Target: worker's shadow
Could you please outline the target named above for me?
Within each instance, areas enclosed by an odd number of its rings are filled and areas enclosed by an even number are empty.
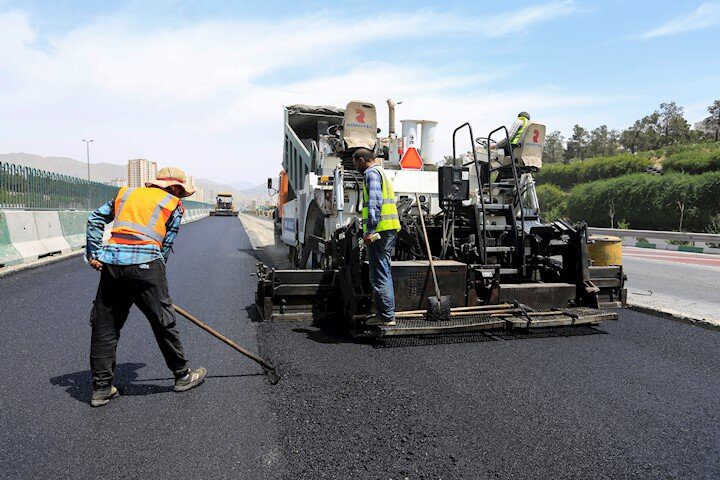
[[[138,371],[147,365],[143,363],[124,363],[116,366],[113,384],[118,385],[121,394],[126,396],[147,395],[170,392],[173,390],[172,385],[162,385],[138,383],[132,383],[137,381],[138,377]],[[89,403],[92,395],[92,379],[90,370],[85,370],[55,377],[50,379],[52,385],[58,386],[66,388],[66,392],[73,398],[84,403]]]

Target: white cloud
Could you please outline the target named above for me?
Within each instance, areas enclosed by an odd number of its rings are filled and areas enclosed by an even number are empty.
[[[541,22],[568,15],[576,11],[576,7],[573,1],[567,0],[532,6],[504,14],[489,17],[483,23],[487,24],[488,28],[483,32],[489,36],[496,37],[519,32],[522,32],[531,25]]]
[[[276,172],[280,166],[282,130],[282,105],[297,103],[344,105],[349,99],[361,98],[375,102],[383,131],[387,130],[384,102],[389,97],[405,101],[398,109],[398,118],[421,117],[440,121],[438,155],[449,151],[450,133],[457,124],[470,120],[482,135],[498,123],[511,121],[517,111],[525,109],[543,116],[564,107],[568,119],[580,106],[610,103],[612,99],[570,94],[537,84],[532,94],[492,86],[502,79],[499,73],[479,74],[430,64],[414,52],[399,52],[392,43],[407,38],[429,39],[471,34],[487,38],[524,32],[530,25],[572,13],[574,3],[562,0],[524,9],[511,15],[476,18],[427,10],[408,15],[396,14],[370,17],[358,22],[328,21],[329,11],[288,21],[211,21],[172,28],[138,28],[123,17],[99,17],[90,24],[44,40],[42,49],[35,47],[39,34],[22,12],[0,13],[0,151],[23,151],[48,155],[85,156],[81,138],[93,137],[93,160],[119,163],[134,157],[152,158],[163,164],[177,164],[197,176],[223,181],[250,179],[257,181]],[[512,73],[510,67],[486,69],[490,72]]]
[[[696,30],[708,28],[720,24],[720,4],[716,3],[703,3],[698,8],[684,16],[679,16],[671,20],[636,37],[640,39],[649,39],[663,36],[674,35]]]

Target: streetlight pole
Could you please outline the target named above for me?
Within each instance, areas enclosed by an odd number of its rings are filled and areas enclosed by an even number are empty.
[[[81,140],[86,143],[86,154],[87,162],[88,184],[88,188],[87,186],[88,192],[87,191],[88,200],[88,210],[92,209],[91,208],[90,185],[90,163],[89,144],[95,140],[92,139],[88,140],[84,139]]]

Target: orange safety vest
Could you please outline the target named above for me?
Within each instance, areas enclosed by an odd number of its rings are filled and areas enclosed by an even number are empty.
[[[181,204],[179,198],[159,188],[136,188],[122,187],[116,197],[114,206],[115,214],[114,222],[109,243],[114,244],[127,244],[136,245],[153,244],[161,246],[167,232],[166,225],[173,211]]]

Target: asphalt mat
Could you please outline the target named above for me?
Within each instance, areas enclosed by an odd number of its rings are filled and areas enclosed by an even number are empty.
[[[646,478],[720,478],[720,408],[717,401],[720,336],[715,332],[623,310],[619,322],[607,322],[598,327],[560,328],[523,334],[463,335],[456,338],[391,339],[392,344],[360,343],[305,323],[264,323],[260,325],[261,352],[278,362],[285,376],[270,399],[279,419],[281,447],[293,478],[448,478],[566,478],[589,479]]]
[[[282,478],[285,474],[283,458],[277,443],[274,415],[267,404],[271,388],[259,367],[178,315],[177,323],[190,365],[208,367],[208,377],[202,386],[182,394],[172,392],[173,379],[162,358],[146,319],[134,306],[120,336],[115,381],[123,395],[102,408],[89,407],[91,392],[88,360],[90,335],[89,316],[99,276],[78,257],[0,278],[0,363],[3,367],[0,377],[0,479],[169,479]],[[167,269],[172,300],[248,349],[257,351],[255,328],[244,308],[253,302],[255,257],[240,222],[232,217],[213,217],[182,226]]]
[[[276,362],[283,377],[278,386],[269,385],[260,368],[182,318],[177,321],[191,364],[207,366],[210,375],[202,387],[180,395],[171,392],[172,382],[145,320],[135,308],[122,332],[115,379],[125,394],[101,409],[91,409],[88,363],[89,332],[88,317],[98,277],[79,257],[0,278],[0,421],[0,478],[159,478],[415,479],[422,478],[720,478],[719,333],[629,311],[620,312],[620,320],[589,329],[531,332],[526,336],[487,335],[392,344],[362,343],[305,322],[259,323],[253,309],[255,256],[237,219],[216,217],[183,226],[167,270],[174,301],[242,345]]]

